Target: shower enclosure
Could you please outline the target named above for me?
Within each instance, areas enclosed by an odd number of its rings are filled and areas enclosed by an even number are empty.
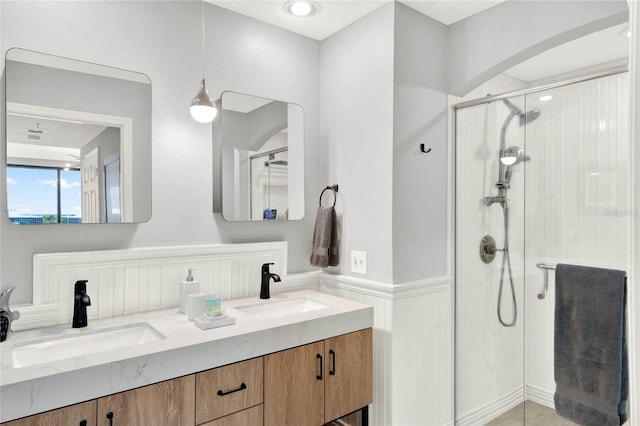
[[[552,268],[559,262],[627,270],[629,261],[630,167],[629,154],[628,74],[618,69],[594,76],[512,93],[517,95],[496,96],[457,104],[455,111],[455,419],[456,425],[567,424],[566,420],[555,416],[553,398],[555,387],[553,372],[554,276]]]

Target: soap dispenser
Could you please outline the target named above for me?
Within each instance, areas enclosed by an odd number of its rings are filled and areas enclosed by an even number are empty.
[[[200,282],[194,280],[193,274],[194,268],[188,268],[188,274],[185,280],[180,282],[180,313],[189,315],[188,308],[189,310],[189,294],[200,293]]]

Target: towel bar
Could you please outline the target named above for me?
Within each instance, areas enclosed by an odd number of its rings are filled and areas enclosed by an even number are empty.
[[[548,274],[549,270],[555,270],[556,268],[554,265],[550,265],[542,263],[537,263],[536,267],[544,270],[544,286],[542,292],[537,293],[537,298],[541,300],[545,298],[548,290]]]
[[[542,292],[538,293],[537,297],[539,298],[537,299],[544,299],[546,296],[548,288],[548,274],[549,270],[556,270],[556,266],[543,263],[537,263],[536,267],[544,270],[544,286]]]

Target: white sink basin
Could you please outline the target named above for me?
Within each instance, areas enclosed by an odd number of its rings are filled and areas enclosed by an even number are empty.
[[[99,352],[109,351],[129,346],[138,345],[165,339],[163,335],[146,322],[137,323],[92,330],[70,330],[66,333],[55,336],[50,336],[23,342],[17,342],[12,346],[13,368],[19,368],[65,359],[88,355]]]
[[[278,301],[267,300],[260,303],[235,307],[236,310],[260,319],[266,319],[286,316],[294,314],[304,313],[326,308],[329,307],[321,303],[305,298],[297,298],[288,300]]]

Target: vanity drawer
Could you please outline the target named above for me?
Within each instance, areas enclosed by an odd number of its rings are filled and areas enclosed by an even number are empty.
[[[202,372],[196,374],[196,424],[199,425],[263,403],[263,357],[249,360]]]
[[[259,425],[263,425],[263,405],[259,405],[230,415],[229,415],[200,426],[238,426]]]

